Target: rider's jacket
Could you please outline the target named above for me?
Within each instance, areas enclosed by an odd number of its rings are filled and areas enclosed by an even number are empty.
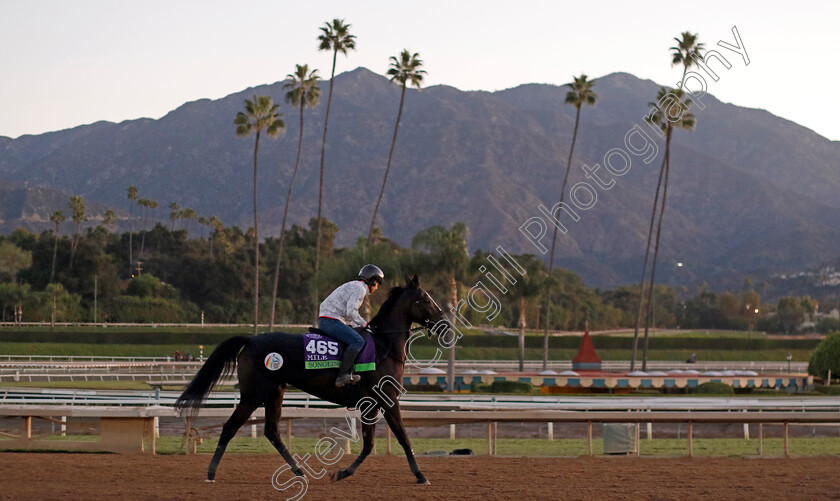
[[[320,305],[319,316],[336,319],[354,327],[364,327],[367,323],[359,313],[359,309],[365,297],[369,292],[368,286],[362,280],[356,280],[346,283],[335,289]]]

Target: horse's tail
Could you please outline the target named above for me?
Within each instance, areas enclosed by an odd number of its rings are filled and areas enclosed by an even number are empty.
[[[195,415],[206,397],[217,383],[234,372],[240,350],[250,341],[250,337],[240,336],[235,336],[224,341],[218,345],[181,395],[176,400],[175,407],[180,410],[186,409],[189,414]]]

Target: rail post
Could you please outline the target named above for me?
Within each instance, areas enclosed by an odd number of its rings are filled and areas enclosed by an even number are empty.
[[[763,423],[759,423],[759,446],[758,453],[760,457],[763,453]],[[760,414],[761,410],[759,410]]]
[[[789,446],[788,439],[789,424],[788,422],[784,422],[784,453],[785,457],[789,457],[789,449],[788,444]]]
[[[488,455],[491,456],[493,455],[493,431],[492,422],[488,421],[487,424],[488,447]]]
[[[690,419],[688,422],[688,451],[689,457],[693,457],[693,423]]]

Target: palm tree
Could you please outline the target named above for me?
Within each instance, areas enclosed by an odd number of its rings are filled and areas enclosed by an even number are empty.
[[[593,90],[595,81],[588,80],[587,75],[583,74],[579,77],[573,77],[574,82],[566,85],[571,89],[566,93],[565,103],[574,106],[576,110],[576,118],[568,160],[560,195],[559,203],[563,203],[567,183],[574,151],[578,129],[581,109],[584,104],[591,106],[596,103],[597,96]],[[551,293],[551,288],[549,283],[546,289],[546,315],[543,352],[543,370],[547,369],[549,340]],[[553,236],[549,263],[548,276],[552,276],[554,258],[558,229],[555,225]]]
[[[317,82],[320,78],[317,74],[317,69],[309,71],[308,65],[296,65],[295,73],[286,75],[290,82],[286,83],[283,88],[288,90],[285,96],[286,103],[299,109],[299,137],[295,167],[290,182],[281,223],[281,230],[279,240],[279,247],[275,269],[272,293],[272,303],[269,324],[269,330],[273,329],[275,317],[276,302],[280,267],[282,257],[287,215],[294,184],[300,163],[304,128],[304,108],[313,108],[319,104],[320,98],[320,89]]]
[[[152,218],[153,226],[152,230],[157,225],[156,221],[156,210],[159,206],[158,202],[153,200],[149,200],[149,207],[151,208],[152,212]]]
[[[199,216],[197,220],[199,225],[202,227],[207,225],[208,229],[210,225],[210,221],[208,217],[204,216]],[[204,238],[204,231],[202,230],[201,234],[201,238]]]
[[[527,271],[521,279],[517,279],[517,284],[510,289],[511,297],[517,304],[519,311],[518,325],[519,329],[519,372],[524,371],[525,344],[525,329],[527,325],[526,309],[531,299],[538,297],[542,295],[548,279],[543,261],[533,255],[527,254],[526,255],[516,256],[516,261]]]
[[[68,206],[72,211],[72,219],[76,226],[76,230],[71,241],[71,252],[69,269],[72,269],[75,251],[79,243],[81,236],[81,226],[83,222],[87,221],[87,217],[85,215],[85,206],[83,198],[79,195],[72,195]]]
[[[650,326],[653,308],[653,302],[655,283],[655,277],[662,223],[666,204],[670,167],[670,146],[673,130],[678,129],[693,130],[696,124],[696,117],[688,110],[691,103],[682,89],[668,89],[663,87],[657,92],[657,101],[649,104],[654,111],[650,114],[650,121],[659,126],[665,135],[666,143],[662,166],[660,172],[660,181],[662,188],[662,196],[657,224],[653,258],[651,262],[651,275],[646,304],[642,371],[646,369],[646,361]],[[637,322],[634,334],[633,358],[631,362],[631,370],[634,365],[638,339],[638,332],[643,302],[642,297],[644,293],[644,275],[640,290],[639,312],[637,314]],[[654,217],[657,211],[659,188],[658,184],[652,212],[645,263],[647,262],[647,251],[650,245]]]
[[[131,268],[133,261],[132,251],[133,229],[133,212],[132,212],[134,204],[138,197],[138,191],[136,186],[131,185],[128,189],[128,198],[130,202],[130,217],[129,240],[129,264]]]
[[[692,54],[703,55],[700,53],[704,50],[704,44],[697,42],[698,34],[692,34],[688,31],[681,33],[682,39],[678,38],[673,38],[677,43],[676,47],[671,47],[672,55],[672,66],[682,64],[684,68],[683,75],[683,81],[689,67],[697,65],[695,59],[691,57]]]
[[[216,216],[212,216],[207,219],[208,231],[208,243],[210,255],[211,259],[214,255],[213,246],[214,237],[214,232],[219,232],[220,234],[224,227],[220,220]]]
[[[368,243],[371,242],[377,214],[384,192],[389,173],[403,108],[406,89],[409,84],[415,87],[419,90],[426,71],[419,69],[424,63],[419,58],[419,53],[411,54],[408,50],[404,49],[398,57],[390,57],[390,67],[387,73],[390,77],[390,81],[399,83],[401,87],[401,97],[391,145],[382,185],[374,210],[368,237]]]
[[[255,142],[253,158],[253,202],[254,224],[255,271],[254,292],[254,334],[257,332],[259,316],[259,242],[258,225],[257,188],[258,151],[260,136],[263,130],[271,137],[277,137],[285,127],[281,114],[277,110],[279,106],[273,102],[272,98],[267,96],[254,96],[253,101],[248,99],[244,101],[245,112],[238,112],[234,121],[236,136],[245,138],[255,132]]]
[[[469,230],[464,222],[456,222],[449,229],[439,226],[434,226],[421,231],[414,236],[412,243],[412,247],[417,250],[426,252],[425,258],[429,261],[425,268],[437,271],[442,277],[448,290],[447,301],[447,308],[451,325],[455,325],[456,320],[452,311],[458,304],[458,293],[457,282],[463,279],[469,258],[468,246]],[[449,352],[449,358],[447,370],[447,383],[448,391],[454,391],[454,372],[455,348],[454,343]]]
[[[141,241],[141,245],[140,256],[143,256],[145,251],[145,236],[147,232],[148,221],[149,215],[149,211],[152,211],[152,219],[154,222],[154,213],[155,209],[159,206],[157,202],[153,200],[144,198],[138,200],[138,205],[146,209],[144,217],[143,228],[143,232]]]
[[[668,143],[659,174],[651,216],[642,273],[637,314],[634,330],[634,336],[630,367],[632,372],[635,366],[635,362],[638,345],[638,336],[643,308],[648,260],[659,196],[664,176],[667,191],[667,182],[666,169],[669,173],[669,166],[665,167],[669,159],[669,143]],[[678,38],[673,39],[678,43],[675,47],[671,47],[672,65],[683,64],[683,74],[680,86],[684,80],[689,67],[696,65],[696,60],[691,56],[696,53],[699,57],[704,49],[704,44],[697,41],[698,34],[691,34],[688,30],[681,34],[682,39]],[[665,131],[667,127],[664,123],[668,120],[660,106],[656,104],[657,111],[651,119]],[[643,364],[646,368],[647,336],[647,329],[646,327]],[[657,104],[667,93],[661,88],[657,96]],[[653,283],[648,296],[653,297]],[[693,128],[694,118],[691,114],[691,120]],[[670,142],[670,137],[666,137],[666,142]],[[652,305],[648,305],[648,310],[652,309]],[[664,208],[664,199],[662,207]]]
[[[198,215],[194,209],[190,208],[186,208],[179,212],[179,217],[187,221],[185,230],[188,238],[191,228],[192,224],[191,222],[198,219]]]
[[[50,216],[49,220],[55,224],[55,235],[54,252],[52,262],[52,266],[50,278],[49,283],[53,282],[55,274],[56,261],[57,253],[57,248],[59,237],[60,224],[66,220],[66,218],[61,210],[57,210]]]
[[[111,225],[115,223],[116,221],[116,217],[115,212],[111,209],[109,209],[104,212],[103,217],[103,223],[106,227]]]
[[[644,301],[647,272],[647,268],[650,248],[659,199],[666,163],[666,156],[663,156],[662,165],[660,169],[651,215],[644,260],[639,292],[637,315],[635,323],[632,350],[630,365],[630,370],[633,371],[635,367],[635,363],[638,346],[638,338],[642,315]]]
[[[316,319],[318,304],[317,298],[318,292],[318,280],[320,263],[322,206],[324,178],[325,149],[333,88],[337,55],[340,52],[346,56],[348,50],[355,50],[355,36],[349,33],[350,24],[345,24],[343,20],[334,19],[331,25],[328,21],[321,29],[322,34],[318,38],[319,44],[318,51],[333,51],[333,59],[327,105],[324,126],[321,154],[317,221],[315,275],[314,279],[315,299],[314,303]]]
[[[169,204],[170,214],[170,218],[172,226],[172,231],[175,231],[176,226],[175,224],[176,220],[180,218],[181,214],[179,211],[179,204],[173,201]]]

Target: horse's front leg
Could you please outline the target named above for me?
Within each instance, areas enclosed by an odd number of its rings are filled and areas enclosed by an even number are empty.
[[[363,447],[361,453],[349,467],[338,471],[331,476],[332,480],[336,481],[341,480],[354,474],[356,470],[362,463],[365,459],[372,451],[374,444],[374,438],[375,424],[366,424],[363,419],[362,425]]]
[[[385,407],[385,418],[389,426],[397,439],[402,446],[404,450],[411,470],[415,475],[417,479],[417,484],[431,484],[422,472],[417,464],[411,445],[401,418],[399,403],[395,402],[394,406]]]

